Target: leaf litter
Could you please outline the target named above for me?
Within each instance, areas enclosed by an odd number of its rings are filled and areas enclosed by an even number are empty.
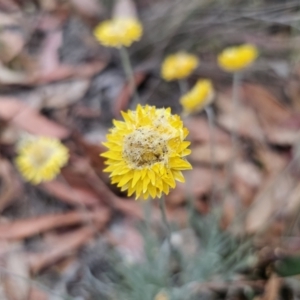
[[[205,1],[200,5],[196,0],[184,6],[177,1],[142,1],[119,0],[113,5],[105,1],[71,1],[67,4],[56,1],[29,1],[23,4],[8,0],[0,4],[0,93],[0,246],[1,299],[15,300],[47,300],[71,297],[78,299],[113,299],[111,287],[119,285],[122,298],[131,300],[127,288],[145,276],[160,291],[167,287],[174,299],[242,299],[293,299],[297,291],[286,276],[300,274],[299,251],[299,114],[299,66],[290,67],[290,56],[298,57],[297,46],[286,41],[295,41],[299,33],[294,33],[293,13],[300,8],[292,2],[287,6],[271,1],[264,1],[256,8],[249,5],[235,7],[228,4],[228,10]],[[192,152],[190,160],[195,169],[185,174],[186,183],[180,183],[166,198],[166,214],[174,231],[172,238],[179,243],[177,248],[192,259],[182,267],[178,261],[171,264],[172,282],[166,283],[162,268],[167,249],[163,240],[165,232],[157,202],[143,203],[136,202],[109,184],[109,180],[103,172],[104,162],[98,155],[106,149],[101,145],[113,117],[120,118],[120,110],[127,110],[133,103],[133,92],[124,76],[120,62],[115,52],[98,45],[92,34],[93,27],[101,20],[116,16],[135,16],[139,14],[145,26],[145,37],[130,49],[136,83],[142,104],[171,107],[175,113],[182,112],[178,102],[180,92],[176,84],[159,83],[159,64],[155,63],[146,68],[143,62],[160,62],[165,54],[184,48],[196,53],[203,62],[187,83],[191,86],[200,76],[213,79],[217,92],[213,110],[216,117],[213,131],[214,155],[211,150],[212,137],[206,115],[202,113],[187,117],[184,121],[189,130]],[[53,181],[34,186],[23,183],[13,162],[18,141],[26,133],[59,138],[68,146],[71,158],[61,175]],[[238,94],[238,114],[233,116],[231,76],[218,70],[214,58],[225,46],[253,41],[260,47],[261,55],[260,62],[245,72]],[[144,288],[145,299],[154,299],[154,292],[147,282],[139,285]],[[160,241],[156,258],[146,251],[148,245]],[[238,143],[234,158],[232,156],[232,131],[236,132]],[[212,203],[216,203],[220,219],[211,218]],[[147,273],[142,267],[149,256],[153,262]],[[289,69],[283,74],[277,67],[282,60]],[[241,241],[249,238],[252,244],[244,249]],[[60,294],[53,294],[51,289],[59,286]],[[285,21],[277,25],[277,13]],[[144,233],[150,227],[153,231],[151,236]],[[70,267],[73,271],[65,278],[65,272]],[[186,278],[196,278],[195,282],[185,282]],[[79,283],[74,297],[74,281]],[[127,280],[125,289],[121,290],[122,282]],[[184,267],[194,273],[184,273]],[[190,263],[199,267],[191,270]],[[190,210],[191,202],[195,210]],[[160,237],[156,241],[152,235]]]

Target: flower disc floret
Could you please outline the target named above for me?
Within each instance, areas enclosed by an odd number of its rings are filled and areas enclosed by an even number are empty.
[[[137,19],[131,18],[116,18],[114,19],[108,20],[101,23],[95,28],[94,33],[97,40],[103,45],[108,47],[112,47],[119,48],[123,46],[128,47],[135,41],[140,40],[143,32],[143,28],[141,23]]]
[[[179,116],[171,114],[170,108],[164,109],[158,109],[153,106],[148,106],[142,107],[139,104],[136,111],[121,112],[125,121],[118,121],[114,120],[115,127],[112,128],[107,136],[107,142],[103,143],[108,149],[108,151],[100,155],[108,159],[104,162],[109,166],[103,171],[109,172],[113,184],[116,184],[123,191],[127,191],[129,197],[135,193],[137,198],[149,199],[147,197],[161,197],[162,193],[168,194],[170,189],[176,187],[176,181],[184,182],[184,178],[181,171],[191,169],[190,163],[186,161],[185,157],[191,152],[188,148],[191,142],[185,141],[188,131],[184,126]]]
[[[257,49],[254,45],[248,44],[244,44],[244,45],[233,47],[226,48],[218,57],[218,62],[221,68],[222,68],[226,71],[231,72],[235,72],[243,69],[249,66],[254,62],[258,55],[258,53]]]
[[[28,138],[20,144],[18,151],[18,155],[15,161],[17,167],[24,178],[26,180],[34,184],[38,184],[44,181],[49,181],[53,179],[60,173],[61,169],[67,162],[69,157],[68,150],[59,140],[53,138],[45,137],[35,137],[31,138]]]
[[[194,55],[183,52],[178,52],[178,53],[170,55],[166,57],[162,64],[161,71],[161,75],[164,80],[169,81],[182,79],[188,77],[197,67],[199,63],[199,59]]]
[[[184,111],[185,114],[195,113],[201,111],[204,107],[208,105],[213,101],[214,95],[214,91],[213,86],[211,81],[207,79],[201,79],[203,80],[198,80],[194,87],[191,90],[181,97],[180,102],[182,104]]]

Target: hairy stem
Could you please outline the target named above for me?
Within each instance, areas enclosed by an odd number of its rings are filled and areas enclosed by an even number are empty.
[[[207,116],[209,128],[210,140],[210,157],[211,161],[212,181],[211,200],[211,205],[215,205],[215,197],[216,179],[216,171],[215,173],[216,165],[216,153],[215,155],[216,147],[214,131],[214,112],[212,107],[210,106],[206,106],[205,108],[205,112]]]
[[[140,101],[139,102],[139,97],[137,93],[137,91],[134,74],[127,49],[124,47],[120,47],[119,49],[122,65],[126,76],[128,81],[129,81],[130,90],[133,92],[134,98],[133,96],[133,101],[131,105],[134,108]]]
[[[173,247],[172,248],[171,237],[171,231],[169,223],[167,219],[166,212],[165,198],[166,197],[162,196],[161,197],[159,200],[159,205],[161,213],[163,223],[165,227],[165,231],[166,231],[168,245],[170,250],[172,251]]]
[[[183,95],[186,93],[187,93],[188,89],[188,83],[186,79],[182,79],[178,81],[179,88],[180,90],[180,94]]]
[[[228,167],[228,186],[230,186],[233,176],[233,170],[238,148],[238,133],[237,135],[238,127],[238,123],[239,103],[239,91],[241,78],[241,74],[239,72],[235,72],[233,76],[232,100],[232,118],[231,139],[231,143],[232,147],[231,156]]]

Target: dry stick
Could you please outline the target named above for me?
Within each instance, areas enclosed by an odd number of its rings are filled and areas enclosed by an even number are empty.
[[[130,90],[133,91],[133,96],[134,94],[133,100],[131,104],[131,107],[135,108],[138,103],[140,103],[140,100],[137,91],[134,74],[132,67],[127,49],[124,47],[120,47],[119,49],[121,60],[123,67],[125,73],[130,86]]]
[[[216,167],[215,163],[216,161],[216,157],[215,153],[216,147],[214,131],[214,113],[212,108],[210,105],[205,107],[205,112],[207,116],[209,128],[210,140],[210,154],[211,162],[212,180],[211,199],[211,205],[214,206],[215,202],[215,198],[216,178]]]
[[[80,197],[76,191],[72,187],[68,182],[63,174],[61,172],[60,176],[61,180],[73,191],[72,193],[74,196],[75,201],[78,203],[78,207],[77,205],[78,210],[82,213],[83,217],[86,219],[86,223],[95,233],[97,232],[97,228],[94,221],[90,218],[89,217],[90,214],[88,209],[87,208],[84,204],[82,204]]]

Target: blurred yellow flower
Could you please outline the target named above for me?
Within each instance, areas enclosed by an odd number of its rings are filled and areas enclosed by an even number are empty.
[[[243,45],[234,47],[230,47],[223,50],[223,51],[218,57],[218,62],[221,68],[223,68],[225,71],[232,72],[238,71],[251,65],[254,61],[257,58],[258,54],[257,48],[253,45],[249,44],[245,44]]]
[[[195,70],[199,63],[199,59],[194,55],[183,52],[180,52],[173,54],[166,57],[162,64],[161,71],[161,75],[164,80],[169,81],[181,79],[188,77],[191,73]]]
[[[34,184],[39,184],[40,182],[52,180],[54,178],[59,174],[61,169],[67,162],[69,157],[68,150],[59,140],[53,138],[45,137],[34,137],[28,138],[21,142],[18,151],[18,155],[15,161],[17,167],[25,180],[30,182]]]
[[[155,297],[154,300],[168,300],[170,299],[167,293],[168,292],[166,292],[164,290],[160,291]]]
[[[105,21],[96,26],[94,30],[94,35],[99,42],[103,45],[108,47],[112,47],[119,48],[123,46],[128,47],[135,41],[140,40],[143,32],[143,28],[141,23],[137,19],[131,18],[116,18],[109,20]]]
[[[184,140],[188,134],[188,130],[183,127],[183,123],[178,115],[172,115],[170,109],[158,109],[154,106],[148,106],[143,107],[138,105],[136,111],[121,112],[125,121],[118,121],[114,120],[114,127],[107,136],[107,142],[103,143],[108,149],[108,151],[100,155],[107,158],[106,163],[108,166],[104,171],[109,173],[113,184],[117,183],[122,191],[128,190],[128,196],[136,193],[136,199],[141,197],[146,200],[150,195],[152,198],[161,197],[162,193],[168,194],[170,187],[174,188],[177,181],[184,182],[184,178],[181,171],[191,169],[191,165],[183,158],[192,152],[188,149],[190,142]]]
[[[182,104],[184,111],[185,114],[188,114],[197,112],[201,111],[204,107],[212,102],[214,97],[214,91],[213,86],[211,81],[207,79],[201,79],[203,80],[198,80],[194,87],[187,93],[181,97],[180,102]]]

